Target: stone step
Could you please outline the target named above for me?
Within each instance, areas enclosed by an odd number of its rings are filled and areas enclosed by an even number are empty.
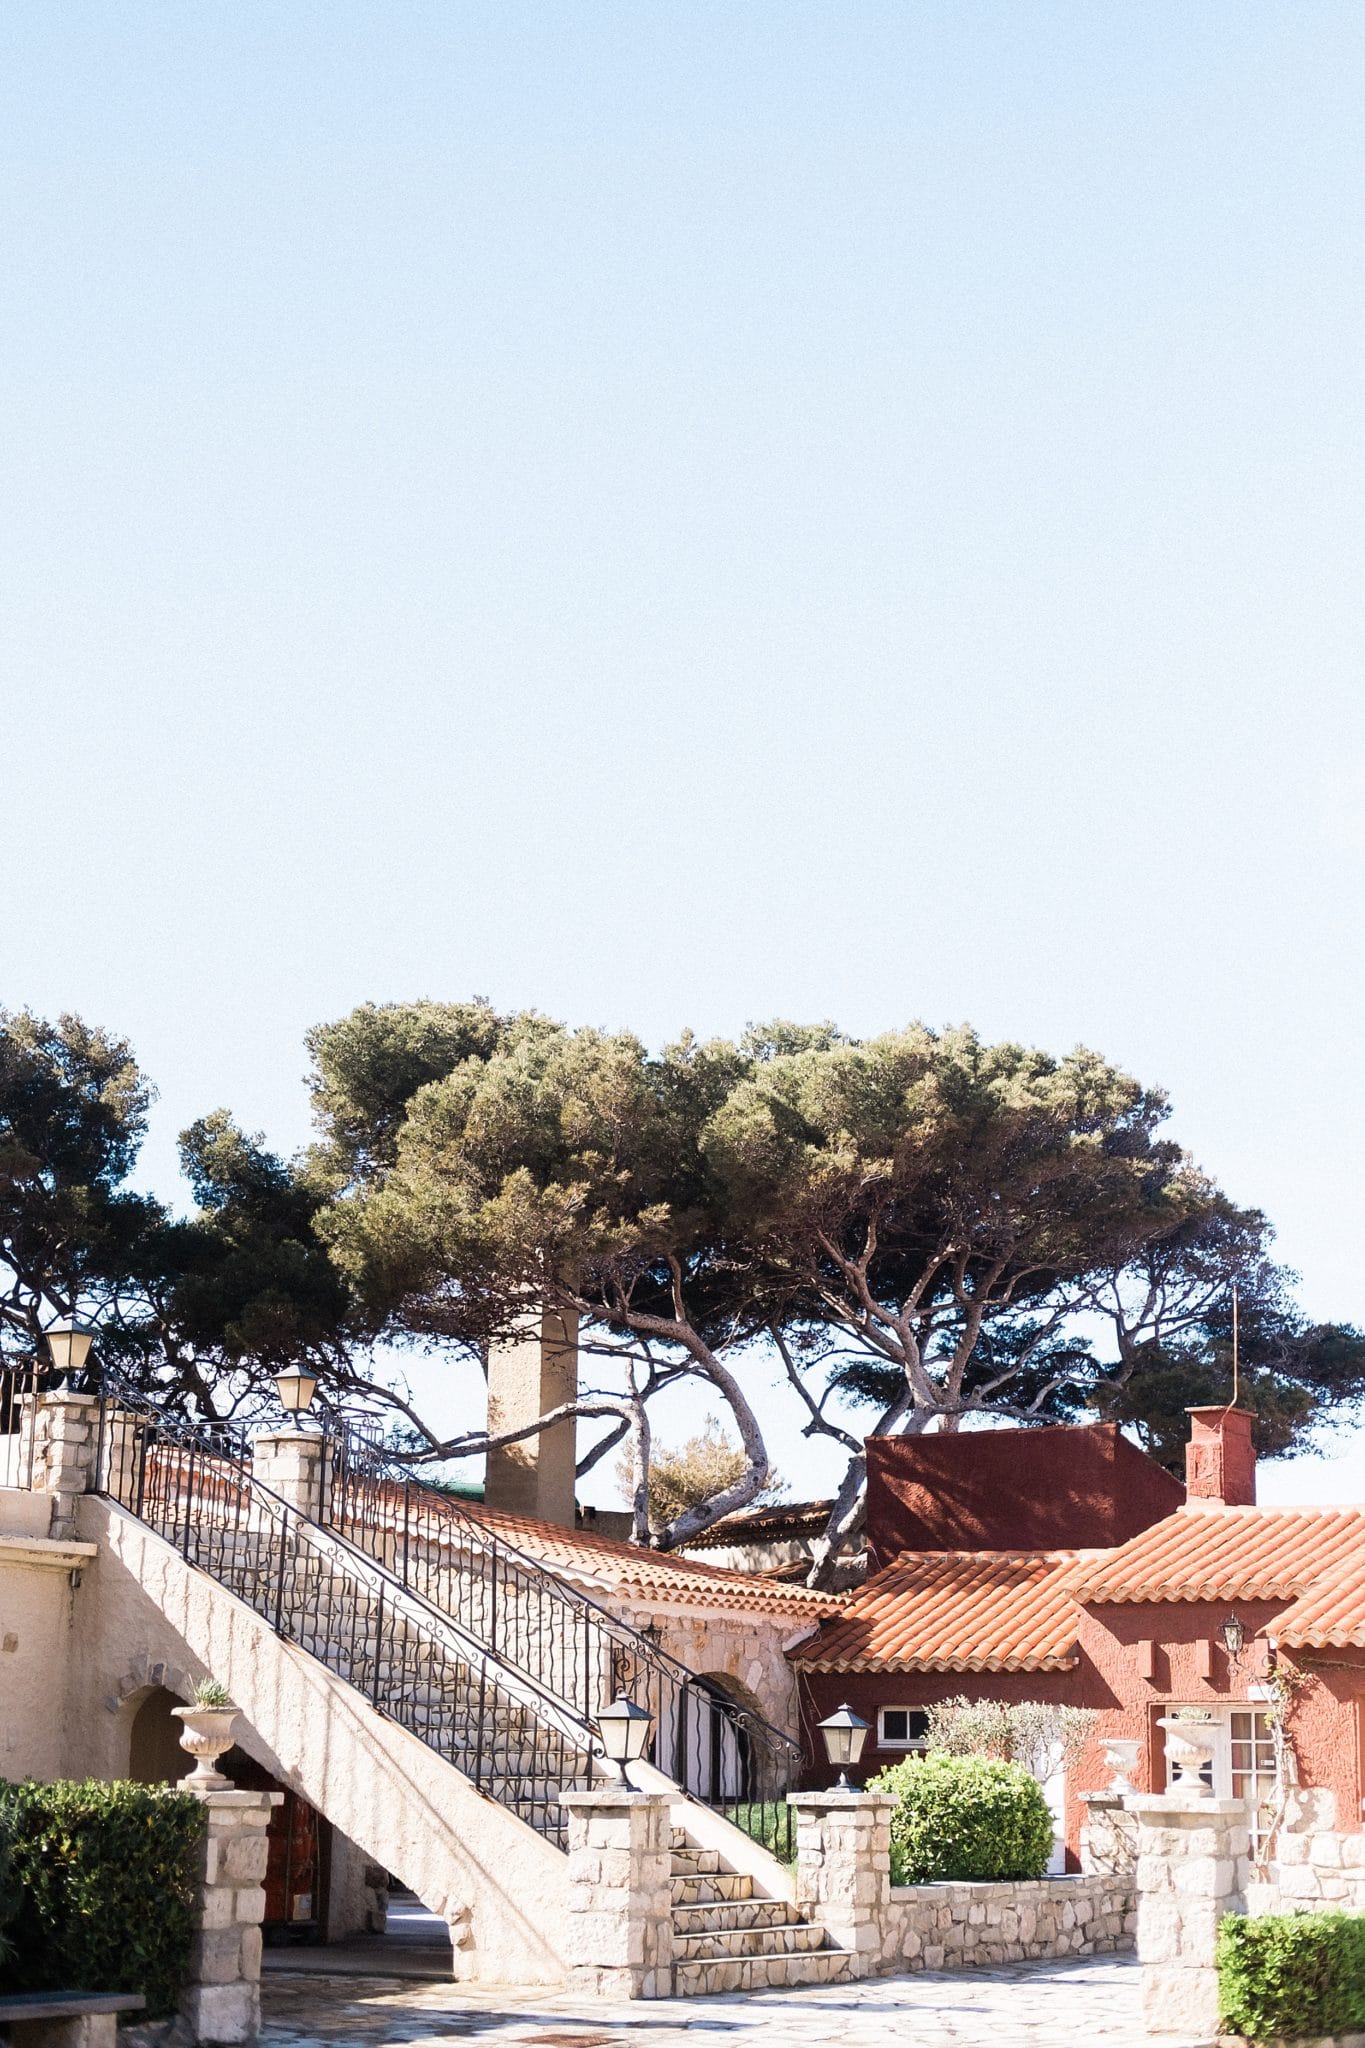
[[[691,1875],[708,1875],[718,1873],[721,1867],[720,1858],[718,1851],[687,1847],[681,1848],[672,1849],[672,1874],[676,1877]]]
[[[741,1992],[770,1988],[852,1981],[852,1956],[844,1950],[820,1949],[802,1953],[674,1963],[674,1995],[678,1997]]]
[[[822,1929],[801,1921],[788,1921],[783,1924],[679,1934],[675,1925],[675,1960],[682,1962],[757,1957],[771,1957],[819,1952],[828,1948]]]
[[[687,1937],[693,1934],[739,1929],[783,1926],[791,1921],[793,1909],[787,1901],[778,1899],[750,1898],[742,1900],[673,1905],[672,1919],[676,1937]]]
[[[719,1872],[672,1877],[671,1889],[675,1907],[703,1903],[748,1900],[753,1896],[753,1879],[748,1873]]]

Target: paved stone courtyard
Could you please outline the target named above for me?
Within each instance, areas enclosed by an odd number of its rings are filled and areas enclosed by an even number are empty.
[[[263,2048],[381,2048],[390,2042],[411,2048],[469,2039],[509,2048],[774,2048],[790,2043],[795,2048],[968,2048],[1151,2048],[1138,2019],[1138,1971],[1130,1957],[1077,1962],[1043,1962],[951,1973],[927,1973],[854,1985],[604,2007],[554,1993],[483,1990],[466,1986],[373,1977],[272,1973],[263,1980]],[[1194,2048],[1168,2038],[1162,2048]]]

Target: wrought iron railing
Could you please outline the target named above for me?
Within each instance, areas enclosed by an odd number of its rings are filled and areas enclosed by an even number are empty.
[[[37,1404],[36,1399],[40,1382],[38,1368],[29,1360],[0,1360],[0,1488],[31,1491],[34,1482]]]
[[[616,1694],[627,1693],[654,1716],[649,1760],[689,1796],[718,1810],[785,1859],[792,1855],[792,1820],[785,1796],[797,1783],[799,1744],[540,1562],[508,1543],[454,1499],[414,1477],[384,1446],[358,1429],[330,1437],[319,1516],[303,1515],[254,1477],[249,1425],[175,1417],[133,1390],[107,1385],[99,1400],[95,1484],[267,1619],[547,1836],[562,1839],[558,1790],[591,1777],[596,1715]],[[0,1365],[0,1485],[32,1485],[42,1383],[28,1365]]]
[[[616,1694],[625,1692],[654,1716],[650,1760],[693,1798],[722,1812],[786,1860],[793,1851],[792,1818],[786,1794],[796,1786],[801,1756],[799,1743],[666,1653],[660,1646],[534,1558],[510,1545],[453,1497],[416,1479],[386,1446],[354,1427],[332,1436],[323,1510],[327,1524],[488,1647],[497,1659],[524,1673],[589,1720]]]
[[[268,1621],[277,1635],[297,1644],[553,1842],[562,1846],[564,1824],[557,1796],[564,1787],[592,1779],[594,1738],[585,1722],[518,1672],[507,1670],[453,1620],[333,1533],[290,1506],[253,1476],[248,1433],[234,1426],[177,1421],[131,1395],[100,1398],[97,1470],[98,1487]]]

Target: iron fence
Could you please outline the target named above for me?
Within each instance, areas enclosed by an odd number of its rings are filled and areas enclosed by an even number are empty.
[[[99,1398],[94,1483],[266,1619],[279,1635],[303,1647],[553,1841],[563,1840],[558,1792],[592,1778],[597,1713],[625,1692],[653,1715],[649,1761],[693,1798],[719,1811],[787,1861],[793,1853],[793,1821],[786,1797],[798,1780],[800,1745],[534,1558],[516,1549],[453,1499],[417,1479],[375,1438],[352,1426],[329,1436],[318,1519],[301,1514],[254,1477],[250,1425],[176,1417],[133,1390],[107,1385]],[[56,1378],[28,1361],[0,1364],[0,1486],[33,1487],[39,1456],[41,1394]]]
[[[300,1646],[549,1839],[562,1847],[565,1827],[557,1796],[565,1786],[592,1781],[593,1741],[591,1730],[516,1673],[506,1669],[446,1617],[318,1523],[299,1513],[253,1477],[248,1432],[232,1425],[181,1422],[123,1393],[99,1401],[98,1487],[269,1622],[276,1635]]]
[[[619,1693],[626,1693],[654,1716],[649,1759],[693,1798],[720,1811],[786,1861],[794,1852],[793,1818],[786,1796],[796,1785],[802,1751],[797,1741],[675,1659],[630,1624],[506,1541],[453,1498],[413,1477],[381,1442],[353,1427],[332,1436],[323,1511],[332,1528],[488,1646],[494,1655],[569,1703],[586,1722]]]
[[[36,1364],[29,1360],[17,1361],[0,1359],[0,1488],[30,1491],[34,1484],[37,1406],[41,1378]]]

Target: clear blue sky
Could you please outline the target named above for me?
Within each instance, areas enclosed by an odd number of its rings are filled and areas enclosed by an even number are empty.
[[[79,1010],[128,1032],[162,1089],[148,1176],[172,1193],[176,1129],[221,1102],[286,1150],[307,1137],[302,1031],[362,1000],[479,992],[579,1021],[727,1033],[760,1015],[831,1016],[860,1033],[921,1016],[1065,1048],[1083,1039],[1172,1091],[1178,1134],[1238,1197],[1266,1206],[1314,1313],[1365,1319],[1359,1066],[1365,790],[1362,444],[1365,10],[1352,4],[766,4],[161,4],[19,1],[0,23],[4,422],[0,451],[0,638],[4,779],[0,999]]]

